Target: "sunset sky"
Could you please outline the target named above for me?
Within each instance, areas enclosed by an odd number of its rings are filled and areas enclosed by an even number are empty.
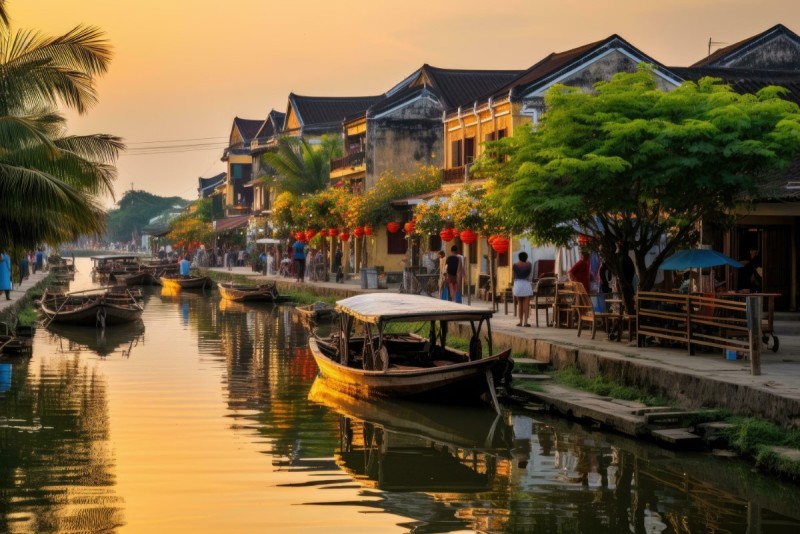
[[[197,178],[225,170],[220,159],[234,116],[262,120],[272,107],[285,112],[288,92],[324,96],[381,94],[424,63],[444,68],[525,69],[552,51],[562,51],[617,34],[665,65],[687,66],[707,55],[709,40],[730,44],[761,32],[780,22],[800,34],[800,2],[781,0],[611,0],[603,2],[576,0],[515,0],[496,2],[469,0],[405,0],[401,2],[376,0],[240,0],[233,2],[198,0],[7,0],[14,28],[35,28],[51,35],[62,34],[79,23],[99,26],[107,33],[115,52],[110,72],[99,81],[100,103],[86,115],[71,119],[71,133],[110,133],[123,137],[131,150],[120,158],[117,197],[131,187],[164,196],[196,198]],[[182,148],[152,150],[176,144]]]

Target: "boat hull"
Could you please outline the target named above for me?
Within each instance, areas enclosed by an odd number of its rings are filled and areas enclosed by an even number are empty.
[[[218,289],[222,298],[228,300],[238,302],[254,302],[258,301],[265,302],[280,302],[284,300],[278,293],[274,286],[259,286],[255,287],[239,286],[228,284],[218,284]]]
[[[194,277],[186,278],[161,276],[161,282],[164,287],[170,289],[204,289],[212,286],[212,280],[208,277]]]
[[[376,398],[402,398],[456,403],[477,402],[493,387],[491,380],[492,369],[503,359],[507,358],[509,350],[484,359],[430,368],[390,369],[386,371],[369,371],[346,366],[332,360],[321,351],[317,340],[312,338],[308,343],[321,375],[325,377],[330,387],[338,391],[357,398],[369,399]]]

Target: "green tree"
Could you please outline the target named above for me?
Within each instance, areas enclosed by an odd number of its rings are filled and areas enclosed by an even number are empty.
[[[66,119],[56,110],[59,103],[84,113],[98,100],[93,81],[107,70],[111,56],[110,45],[98,28],[79,26],[59,37],[49,37],[27,30],[15,31],[9,26],[6,5],[4,1],[0,6],[0,242],[19,248],[29,248],[41,242],[59,243],[86,234],[100,234],[104,226],[104,212],[98,201],[100,195],[113,194],[112,185],[116,175],[114,163],[123,145],[119,138],[107,135],[66,136]]]
[[[276,172],[261,179],[275,189],[278,193],[287,192],[300,196],[306,193],[312,193],[326,188],[330,180],[330,160],[341,152],[341,144],[337,139],[324,137],[320,145],[314,146],[302,138],[283,137],[278,142],[277,150],[262,154],[262,160]]]
[[[643,65],[636,73],[617,74],[611,81],[598,83],[591,95],[565,86],[555,86],[546,96],[547,112],[537,130],[523,129],[505,143],[510,159],[505,172],[498,173],[498,179],[504,181],[505,207],[514,227],[526,229],[536,240],[561,244],[572,241],[578,231],[596,235],[594,244],[622,282],[622,256],[632,250],[643,291],[653,287],[660,263],[678,249],[697,245],[699,221],[728,224],[732,207],[746,193],[755,190],[758,175],[786,164],[800,152],[800,114],[796,105],[781,98],[784,90],[770,86],[753,95],[738,95],[717,80],[707,78],[695,83],[686,82],[671,92],[658,90],[651,69]],[[665,239],[666,244],[647,266],[645,256]],[[633,300],[632,287],[623,282],[622,290],[629,306]]]
[[[150,220],[170,209],[177,208],[182,209],[190,202],[179,197],[162,197],[143,191],[136,191],[130,190],[125,192],[115,208],[108,211],[107,222],[107,236],[110,241],[128,241],[134,233],[148,225]]]

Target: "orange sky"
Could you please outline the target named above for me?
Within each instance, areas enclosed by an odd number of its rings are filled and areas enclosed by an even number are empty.
[[[132,187],[160,195],[196,198],[197,178],[225,170],[220,158],[234,116],[261,120],[272,107],[284,112],[289,91],[309,95],[365,95],[382,93],[424,63],[446,68],[525,69],[552,51],[561,51],[617,34],[665,65],[689,65],[706,55],[709,38],[729,44],[761,32],[779,22],[800,34],[800,2],[785,0],[592,0],[511,0],[496,2],[472,0],[405,0],[401,2],[378,0],[239,0],[232,2],[197,0],[7,0],[14,28],[35,28],[52,35],[64,33],[78,23],[97,25],[105,30],[116,51],[110,72],[99,81],[100,103],[85,116],[71,120],[71,133],[110,133],[123,137],[130,147],[140,149],[155,141],[192,140],[175,144],[216,143],[202,150],[145,155],[125,154],[119,160],[118,196]]]

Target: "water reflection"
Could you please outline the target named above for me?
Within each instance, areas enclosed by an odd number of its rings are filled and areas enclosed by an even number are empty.
[[[34,370],[27,362],[13,364],[10,388],[0,395],[0,405],[3,409],[0,428],[0,532],[42,532],[111,530],[123,523],[123,501],[114,491],[114,462],[109,441],[106,382],[76,356],[47,363]]]
[[[144,345],[144,323],[141,319],[131,323],[110,326],[104,329],[56,323],[49,324],[46,330],[58,339],[53,340],[62,352],[92,352],[102,357],[118,354],[124,357],[129,357],[134,349]]]
[[[441,532],[461,530],[488,532],[605,533],[795,532],[800,530],[800,489],[756,474],[744,462],[719,460],[703,453],[682,454],[515,408],[497,418],[493,412],[397,402],[370,403],[340,396],[323,388],[307,346],[308,329],[290,306],[220,302],[216,292],[161,294],[154,290],[142,315],[148,336],[138,338],[127,358],[97,358],[96,339],[79,340],[38,330],[33,360],[0,362],[0,532],[65,531],[143,531],[240,532],[301,530],[384,532],[388,531]],[[124,341],[111,355],[126,350]]]

